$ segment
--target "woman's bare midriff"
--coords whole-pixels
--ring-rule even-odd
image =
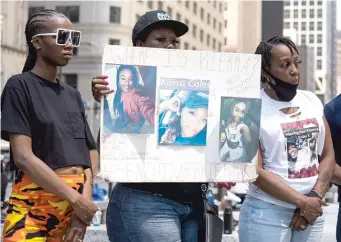
[[[81,166],[74,166],[70,167],[66,167],[60,168],[53,170],[59,175],[78,175],[83,173],[84,172],[84,168]]]

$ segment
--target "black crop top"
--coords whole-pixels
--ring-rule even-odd
[[[32,141],[32,149],[34,154],[48,165],[51,169],[55,169],[70,166],[83,166],[87,168],[91,166],[89,151],[97,148],[85,117],[85,112],[82,100],[80,94],[75,88],[63,83],[54,83],[44,79],[30,72],[26,72],[11,77],[8,81],[3,91],[1,98],[1,109],[2,113],[1,122],[1,139],[9,141],[9,133],[18,134],[22,134],[31,137]],[[11,161],[13,165],[13,157],[11,154]]]

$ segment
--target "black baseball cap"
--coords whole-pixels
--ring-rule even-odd
[[[152,10],[154,11],[149,11],[147,12],[139,18],[135,25],[133,29],[132,36],[132,41],[134,45],[138,39],[142,34],[146,34],[153,30],[156,27],[165,26],[171,28],[175,33],[178,38],[188,32],[188,26],[180,21],[172,20],[168,13],[162,10]]]

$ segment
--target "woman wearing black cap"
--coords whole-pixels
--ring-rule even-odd
[[[122,183],[116,185],[111,195],[107,213],[107,228],[109,239],[116,242],[126,242],[130,241],[139,242],[165,242],[172,241],[195,242],[199,241],[198,234],[199,221],[202,213],[202,198],[201,183]],[[173,49],[178,48],[179,43],[178,38],[188,32],[188,27],[183,23],[174,20],[165,12],[161,10],[147,12],[138,20],[133,29],[132,40],[134,46],[157,48],[164,48]],[[107,87],[106,76],[98,76],[93,78],[92,83],[92,90],[94,98],[99,102],[102,96],[114,92]],[[225,187],[229,188],[228,183]]]

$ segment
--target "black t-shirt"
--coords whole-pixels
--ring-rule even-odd
[[[9,141],[9,134],[22,134],[31,137],[32,141],[32,150],[35,155],[48,165],[51,169],[55,169],[70,166],[83,166],[87,168],[91,166],[89,151],[97,148],[85,117],[85,112],[82,100],[80,94],[75,88],[63,83],[53,83],[38,76],[31,72],[26,72],[11,77],[8,81],[3,91],[1,98],[1,109],[2,113],[1,122],[1,138],[5,140]],[[11,154],[11,161],[13,165],[13,157]]]

